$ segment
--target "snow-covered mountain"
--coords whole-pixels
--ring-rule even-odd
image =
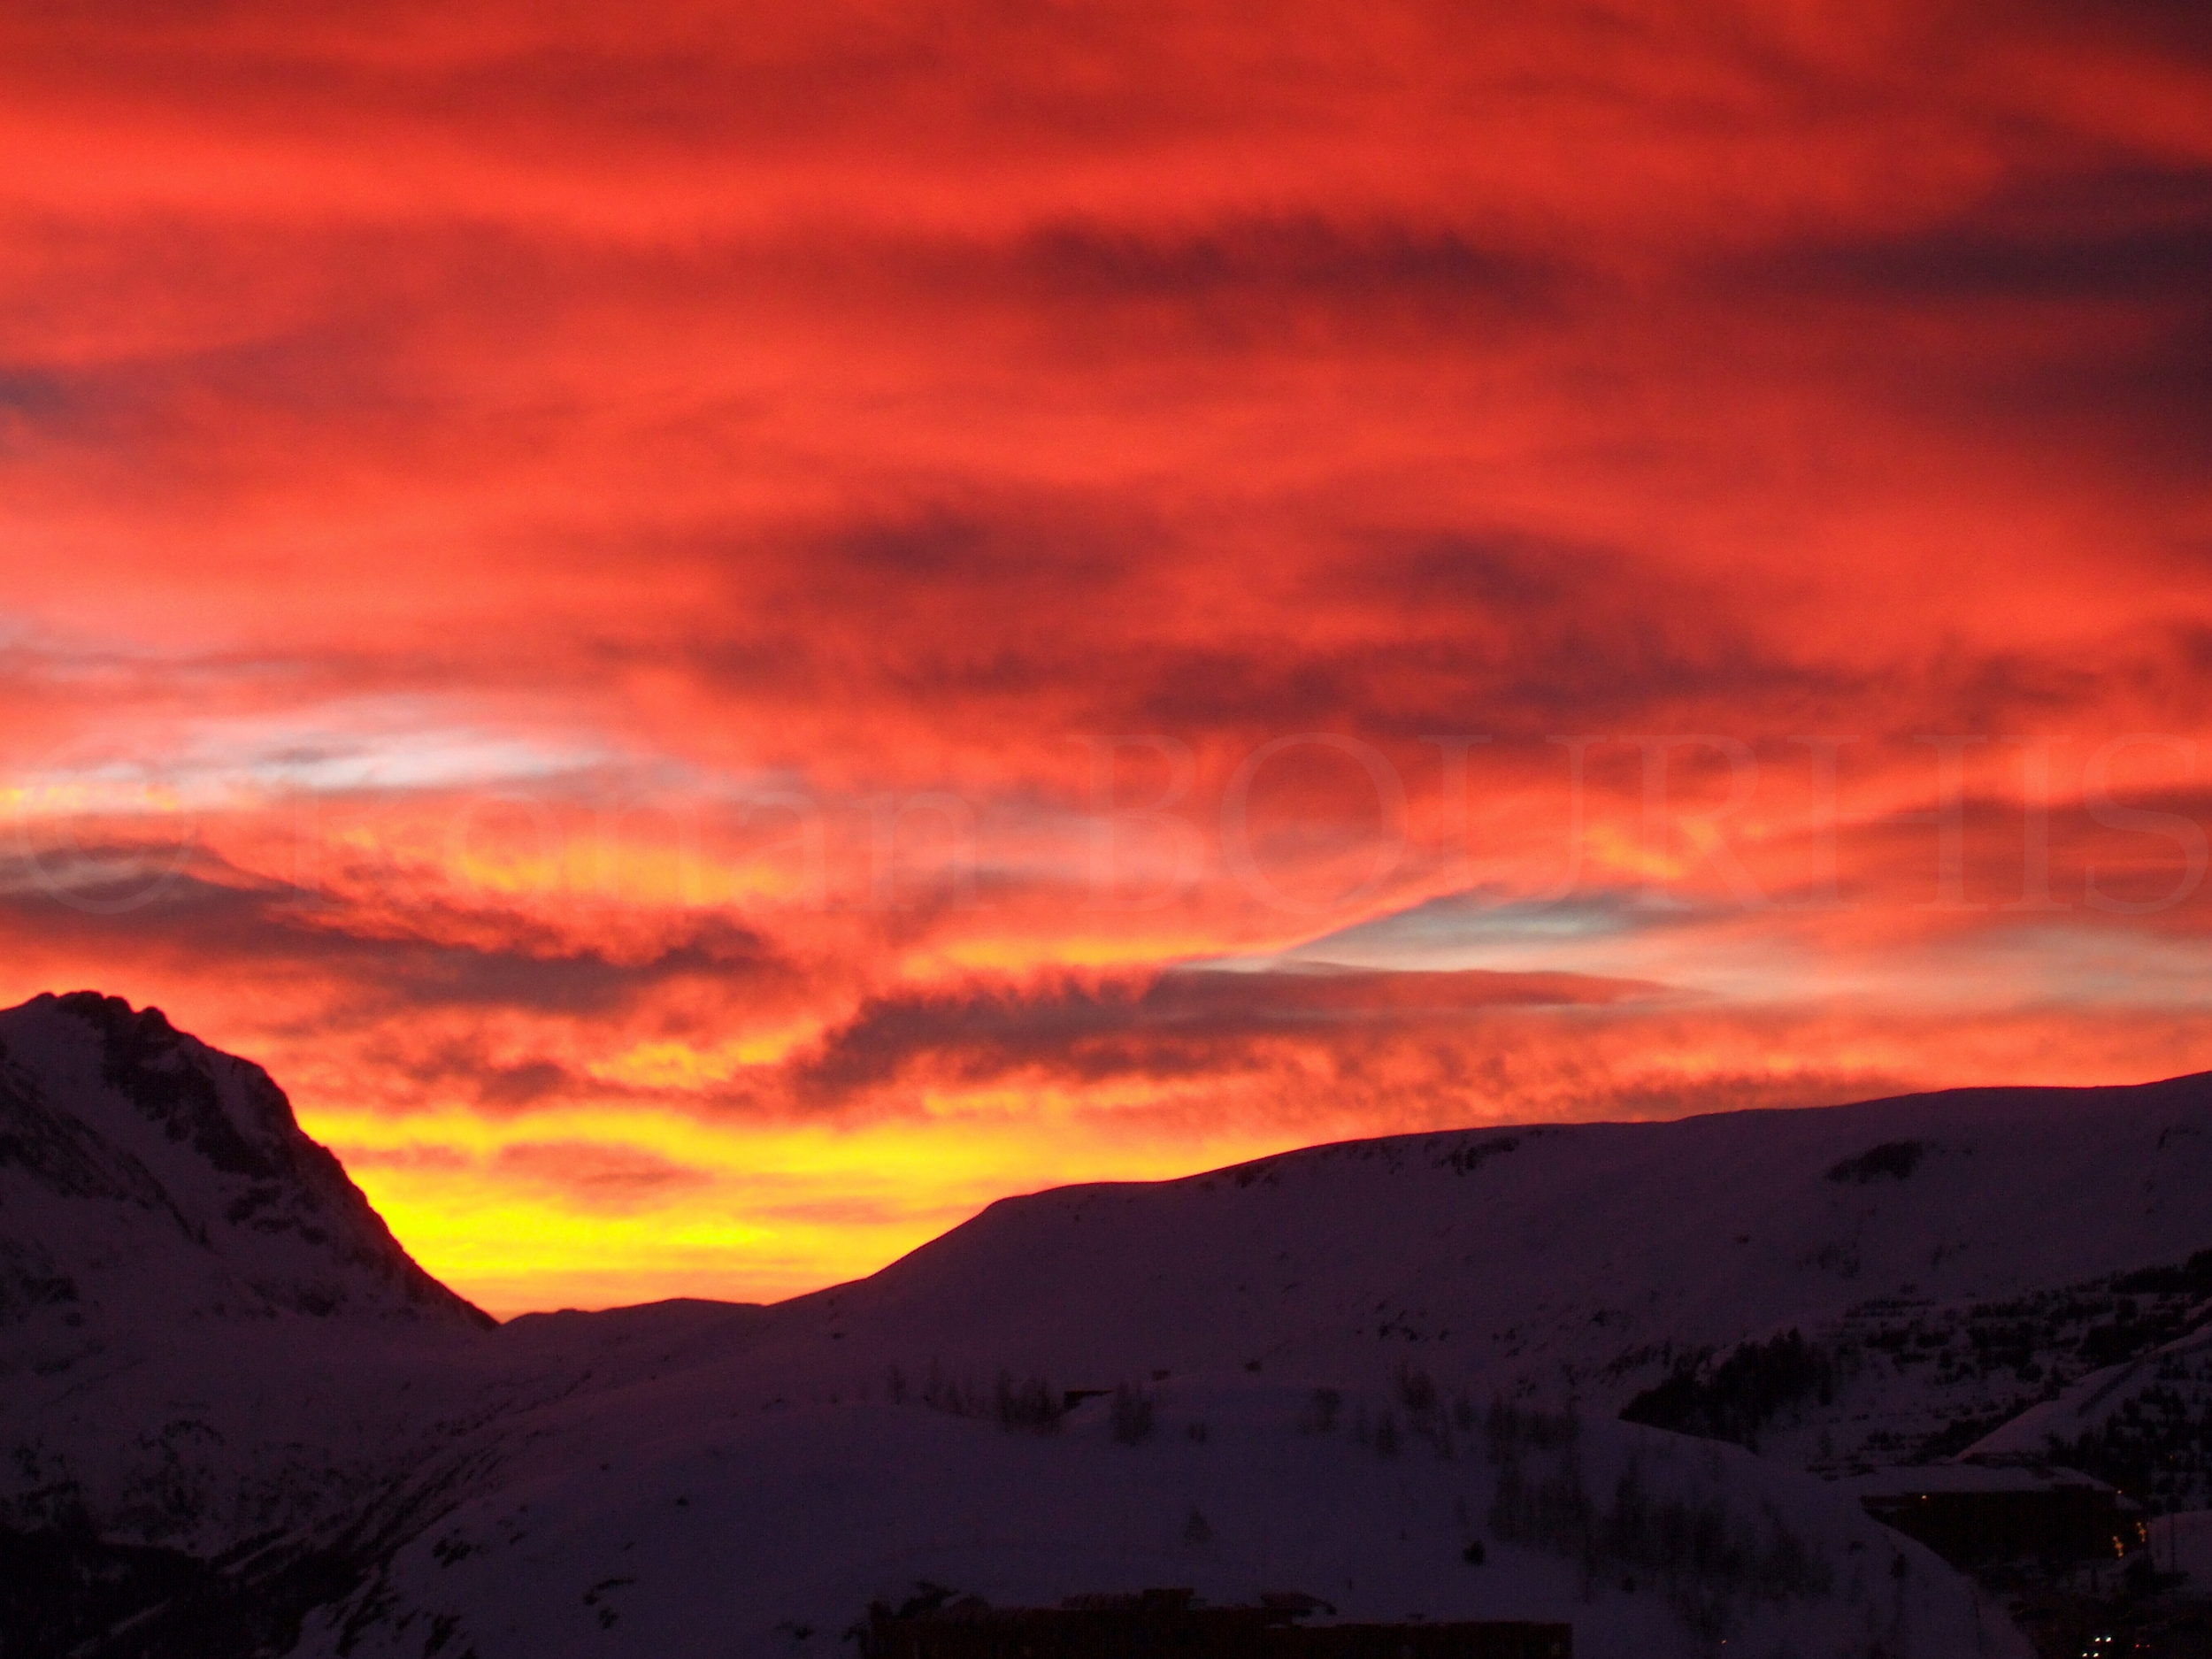
[[[595,1653],[834,1659],[864,1607],[938,1585],[1003,1606],[1054,1605],[1071,1594],[1181,1585],[1219,1604],[1286,1589],[1325,1598],[1352,1620],[1528,1618],[1571,1622],[1582,1659],[1671,1659],[1734,1651],[1953,1658],[2026,1652],[2000,1611],[1932,1555],[1871,1522],[1840,1490],[1729,1447],[1614,1423],[1496,1413],[1444,1396],[1415,1408],[1398,1396],[1341,1400],[1331,1422],[1308,1387],[1238,1378],[1173,1379],[1148,1390],[1149,1428],[1140,1434],[1110,1397],[1085,1402],[1050,1427],[999,1417],[989,1389],[981,1415],[832,1391],[764,1408],[734,1399],[710,1367],[579,1399],[491,1431],[501,1461],[465,1499],[379,1564],[353,1594],[306,1618],[300,1654],[406,1659],[447,1648],[487,1659]]]
[[[127,1329],[180,1317],[264,1318],[297,1314],[488,1325],[494,1322],[431,1277],[405,1253],[334,1156],[299,1129],[286,1096],[263,1070],[174,1031],[157,1009],[135,1011],[123,1000],[83,992],[42,997],[0,1014],[0,1321],[12,1327],[48,1323],[69,1330]]]
[[[19,1526],[60,1525],[212,1554],[258,1532],[298,1526],[348,1507],[389,1474],[415,1412],[371,1385],[491,1329],[494,1322],[428,1275],[404,1252],[333,1156],[299,1129],[285,1095],[260,1068],[173,1031],[158,1011],[81,992],[0,1012],[0,1417],[8,1465],[0,1518]],[[346,1430],[328,1408],[342,1397]]]
[[[1150,1371],[1253,1370],[1374,1385],[1404,1362],[1492,1390],[1614,1412],[1676,1379],[1678,1410],[1725,1409],[1724,1364],[1750,1343],[1769,1373],[1806,1348],[1771,1417],[1747,1426],[1771,1455],[1827,1471],[1906,1460],[1950,1434],[1950,1452],[2096,1368],[2149,1352],[2212,1315],[2212,1076],[2192,1077],[2130,1088],[1962,1090],[1811,1110],[1731,1113],[1660,1124],[1566,1125],[1403,1137],[1323,1147],[1171,1183],[1071,1187],[1002,1202],[871,1279],[777,1308],[774,1339],[794,1354],[826,1341],[880,1362],[1034,1370],[1086,1383]]]
[[[1176,1182],[1073,1187],[1004,1202],[871,1279],[768,1308],[695,1302],[488,1323],[411,1263],[264,1075],[111,1000],[80,994],[0,1013],[1,1555],[48,1587],[55,1632],[111,1630],[91,1654],[829,1655],[860,1609],[929,1580],[1010,1601],[1179,1583],[1220,1601],[1302,1588],[1359,1617],[1567,1617],[1588,1655],[1796,1650],[1941,1655],[2021,1651],[2003,1617],[1935,1558],[1872,1525],[1827,1473],[1953,1448],[2030,1410],[2069,1410],[2189,1363],[2212,1307],[2212,1079],[2110,1090],[1978,1090],[1803,1111],[1405,1137],[1317,1148]],[[1686,1569],[1668,1540],[1686,1525],[1732,1540],[1727,1569]]]

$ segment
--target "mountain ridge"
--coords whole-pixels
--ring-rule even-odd
[[[2206,1348],[2195,1254],[2212,1247],[2212,1074],[2105,1089],[1953,1090],[1839,1106],[1623,1124],[1509,1125],[1327,1144],[1163,1182],[1082,1185],[1006,1199],[868,1278],[767,1306],[695,1300],[521,1317],[503,1325],[414,1284],[404,1253],[264,1074],[114,999],[75,993],[0,1014],[0,1264],[13,1263],[23,1308],[0,1317],[0,1521],[26,1560],[150,1563],[141,1578],[191,1586],[81,1612],[88,1659],[165,1659],[193,1629],[223,1630],[238,1653],[507,1658],[621,1650],[831,1659],[839,1623],[922,1576],[1006,1601],[1171,1581],[1235,1601],[1287,1571],[1357,1617],[1571,1617],[1594,1648],[1691,1659],[1724,1630],[1750,1644],[1938,1659],[2024,1650],[1962,1578],[1865,1518],[1839,1475],[1962,1447],[2000,1423],[2116,1412],[2173,1367],[2143,1356]],[[1598,1545],[1531,1528],[1530,1483],[1579,1481],[1584,1465],[1740,1533],[1754,1559],[1801,1562],[1780,1578],[1738,1575],[1644,1597],[1562,1563]],[[1142,1402],[1141,1432],[1110,1397],[1062,1409],[1067,1390],[1099,1387]],[[33,1302],[30,1267],[75,1292]],[[1731,1379],[1764,1363],[1750,1413]],[[1821,1390],[1771,1387],[1783,1360]],[[1663,1428],[1756,1442],[1760,1456]],[[130,1223],[39,1230],[42,1217]]]
[[[208,1279],[229,1280],[227,1294],[208,1288],[204,1310],[329,1314],[344,1306],[489,1325],[495,1322],[414,1262],[331,1152],[301,1131],[288,1098],[264,1070],[175,1030],[158,1009],[134,1010],[123,999],[87,991],[42,995],[0,1014],[0,1172],[10,1209],[43,1208],[91,1202],[119,1205],[167,1217],[207,1257]],[[88,1292],[66,1273],[27,1274],[20,1240],[0,1279],[0,1318],[34,1304],[80,1301]],[[109,1237],[101,1248],[129,1251],[134,1241]],[[58,1110],[49,1096],[65,1093],[70,1109]]]

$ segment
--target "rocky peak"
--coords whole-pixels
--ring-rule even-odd
[[[489,1318],[437,1282],[408,1256],[333,1156],[300,1129],[286,1095],[261,1068],[179,1033],[157,1008],[134,1009],[125,999],[82,991],[41,997],[0,1014],[0,1321],[60,1304],[142,1303],[157,1285],[185,1311],[229,1315],[347,1314],[489,1323]]]

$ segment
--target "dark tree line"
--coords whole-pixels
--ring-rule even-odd
[[[1745,1343],[1709,1370],[1698,1357],[1681,1362],[1668,1378],[1630,1401],[1620,1414],[1625,1421],[1734,1443],[1756,1450],[1759,1431],[1778,1414],[1809,1399],[1824,1405],[1833,1402],[1836,1368],[1832,1356],[1793,1330],[1764,1343]]]

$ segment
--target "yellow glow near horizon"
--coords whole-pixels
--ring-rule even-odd
[[[930,1117],[879,1121],[852,1130],[817,1125],[723,1125],[677,1112],[604,1109],[557,1110],[501,1120],[461,1109],[397,1117],[358,1110],[302,1110],[303,1127],[331,1147],[405,1247],[434,1275],[503,1317],[539,1307],[614,1305],[682,1293],[734,1301],[771,1301],[868,1274],[972,1216],[998,1197],[1078,1180],[1161,1179],[1280,1148],[1239,1134],[1164,1148],[1111,1135],[1029,1099],[1027,1112],[971,1098],[934,1102]],[[652,1159],[670,1173],[667,1186],[611,1200],[498,1163],[502,1154],[551,1145],[575,1168],[588,1171],[594,1156]],[[938,1113],[958,1117],[956,1135]]]

